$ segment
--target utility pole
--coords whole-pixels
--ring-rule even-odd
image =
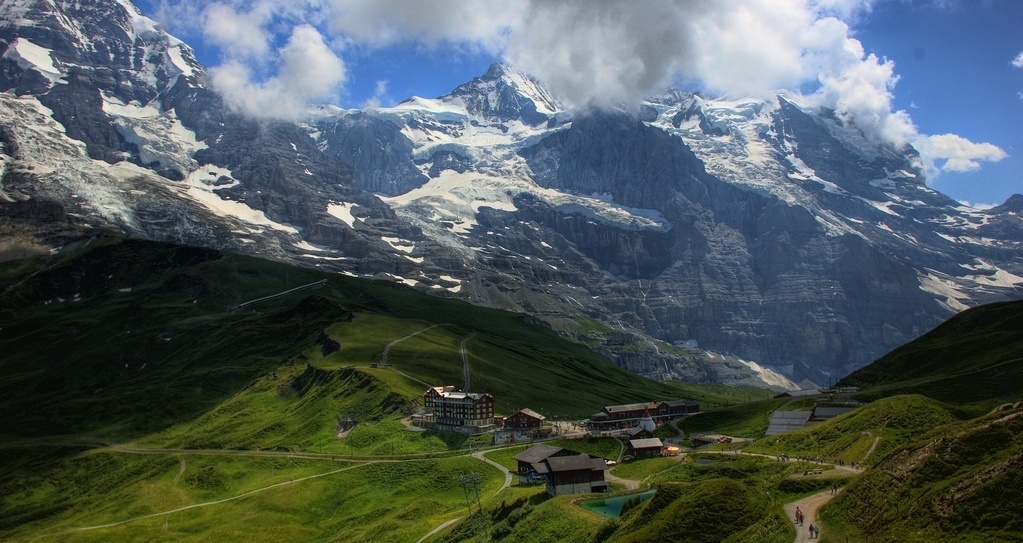
[[[488,524],[483,512],[479,496],[479,488],[480,478],[477,473],[473,472],[468,474],[464,474],[459,477],[459,483],[463,488],[469,513],[468,517],[468,521],[473,532],[475,538],[478,543],[486,543],[489,539],[487,532]]]

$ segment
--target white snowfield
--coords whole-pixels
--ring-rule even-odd
[[[489,249],[475,246],[468,235],[478,226],[477,215],[484,208],[515,212],[515,197],[527,193],[558,209],[629,229],[668,230],[673,225],[656,210],[633,209],[614,202],[610,196],[572,194],[538,186],[519,151],[556,132],[571,126],[572,111],[559,111],[559,104],[531,80],[510,70],[521,95],[534,101],[538,111],[559,117],[557,123],[528,126],[519,121],[501,122],[469,113],[462,98],[454,95],[435,99],[414,97],[392,108],[373,109],[372,113],[398,125],[414,144],[414,156],[427,174],[432,155],[443,150],[471,160],[476,171],[457,172],[447,169],[422,186],[399,196],[381,198],[403,217],[415,223],[435,239],[455,249],[469,252]],[[806,207],[830,237],[854,235],[873,243],[882,235],[915,244],[921,243],[900,224],[908,220],[901,209],[918,207],[939,194],[922,183],[906,184],[919,179],[919,174],[903,168],[883,171],[887,176],[868,182],[884,196],[876,200],[849,193],[833,180],[826,179],[796,156],[795,143],[776,133],[772,116],[784,100],[796,107],[801,107],[792,96],[768,101],[756,99],[712,100],[682,92],[673,100],[653,100],[644,104],[658,114],[648,124],[680,138],[703,161],[708,172],[746,190],[774,196],[789,204]],[[975,273],[944,277],[930,274],[920,276],[920,288],[937,296],[951,310],[962,309],[970,298],[968,291],[980,287],[1023,287],[1023,278],[988,262],[980,262]],[[868,163],[888,152],[853,127],[831,119],[822,119],[823,126],[852,153]],[[989,218],[976,210],[960,207],[957,215],[933,220],[935,235],[957,244],[988,245],[993,241],[976,237],[952,237],[940,231],[946,228],[980,228]],[[820,186],[824,191],[881,212],[876,222],[841,214],[823,206],[818,196],[804,188],[806,181]],[[696,114],[678,123],[678,114],[698,108],[711,128],[721,131],[717,134],[705,133]],[[782,153],[773,146],[780,141]]]
[[[15,61],[21,69],[34,70],[50,80],[51,84],[58,83],[63,83],[64,72],[55,65],[52,50],[40,46],[23,37],[19,37],[12,42],[1,57]]]

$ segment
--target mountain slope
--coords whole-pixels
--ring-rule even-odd
[[[494,394],[501,413],[527,406],[568,417],[583,417],[606,404],[674,397],[676,389],[626,372],[580,345],[563,340],[528,317],[472,306],[458,300],[438,300],[393,283],[368,281],[205,249],[160,244],[146,241],[97,238],[80,247],[31,263],[17,260],[0,266],[1,347],[6,354],[0,365],[3,410],[22,415],[5,419],[0,435],[39,436],[95,432],[115,439],[163,429],[174,423],[188,421],[271,373],[307,362],[325,370],[357,367],[380,379],[394,371],[399,397],[386,413],[405,408],[429,384],[461,384],[462,362],[457,346],[467,336],[473,383]],[[441,326],[407,352],[401,344],[391,350],[387,369],[374,370],[388,342]],[[236,309],[240,303],[310,283],[318,288]],[[514,376],[533,375],[536,381],[526,387]]]
[[[1017,398],[1023,382],[1023,302],[1006,302],[973,308],[960,313],[921,337],[899,348],[839,381],[838,386],[857,386],[867,398],[912,393],[923,394],[941,401],[963,403],[983,402],[988,404]]]
[[[393,107],[356,110],[316,107],[301,124],[246,118],[226,106],[185,44],[163,32],[125,1],[89,4],[24,0],[3,4],[0,17],[0,135],[0,207],[30,201],[54,204],[74,223],[118,229],[134,236],[246,252],[339,272],[400,282],[430,293],[530,314],[613,359],[621,367],[656,378],[795,387],[803,378],[822,383],[861,367],[968,306],[1021,297],[1023,274],[1023,219],[1012,203],[984,212],[962,206],[925,185],[916,151],[871,141],[856,127],[789,96],[766,100],[712,100],[678,89],[653,97],[632,111],[569,110],[538,81],[501,64],[437,99],[413,97]]]

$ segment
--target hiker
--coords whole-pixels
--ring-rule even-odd
[[[813,526],[814,533],[813,537],[815,538],[819,538],[819,536],[820,530],[819,525],[815,524]]]
[[[809,538],[814,538],[814,525],[815,524],[811,523],[808,528]]]
[[[801,526],[803,525],[804,517],[804,516],[801,510],[797,506],[796,513],[796,522]]]

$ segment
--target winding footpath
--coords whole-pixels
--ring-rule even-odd
[[[810,541],[808,528],[811,523],[817,523],[817,514],[820,508],[836,497],[830,489],[819,493],[814,494],[784,505],[784,510],[787,518],[794,522],[796,509],[797,507],[804,513],[804,521],[802,525],[796,524],[796,536],[793,543],[800,543]]]
[[[510,486],[513,478],[512,473],[504,466],[486,457],[485,453],[499,449],[493,449],[486,451],[479,451],[471,455],[472,457],[483,461],[499,469],[504,475],[504,480],[503,484],[491,497],[493,497]],[[419,539],[416,543],[422,543],[426,541],[431,537],[450,526],[464,519],[463,515],[444,522],[436,527]]]
[[[388,364],[389,353],[393,346],[400,342],[435,328],[447,325],[445,324],[436,324],[413,333],[393,341],[387,344],[384,349],[379,364],[380,367],[386,367]]]

